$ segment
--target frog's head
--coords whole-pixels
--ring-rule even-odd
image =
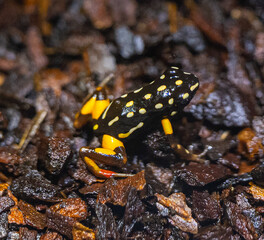
[[[199,81],[197,77],[193,74],[192,73],[184,72],[177,67],[170,67],[161,77],[165,83],[167,80],[170,84],[171,88],[171,93],[174,100],[174,106],[179,109],[181,109],[185,107],[191,100],[199,87]]]

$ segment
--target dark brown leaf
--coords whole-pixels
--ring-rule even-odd
[[[161,206],[164,206],[168,208],[170,212],[169,215],[169,221],[172,225],[176,226],[182,230],[182,231],[189,232],[193,234],[199,233],[198,232],[198,225],[196,221],[192,218],[191,209],[187,206],[185,196],[183,193],[174,193],[167,198],[160,194],[155,194],[155,197],[156,195],[158,201],[157,206],[159,210],[162,210]]]
[[[126,205],[128,197],[129,191],[132,187],[136,188],[138,191],[142,190],[145,186],[146,184],[144,171],[142,171],[137,174],[131,177],[127,177],[126,179],[117,180],[113,179],[110,179],[105,182],[103,187],[101,188],[99,193],[97,199],[100,203],[104,203],[109,202],[115,205],[119,205],[123,206]]]
[[[216,193],[211,195],[206,191],[201,192],[197,191],[193,191],[192,199],[193,203],[193,212],[197,219],[200,221],[216,220],[220,219],[221,215],[221,209],[219,197]]]
[[[44,229],[46,226],[46,218],[45,214],[39,213],[32,205],[20,200],[18,203],[18,207],[21,212],[23,215],[24,220],[25,224],[38,229]]]
[[[228,176],[231,172],[229,169],[223,166],[214,164],[207,165],[199,164],[192,164],[194,165],[189,165],[182,168],[177,171],[177,175],[190,186],[205,186],[205,185],[216,181]]]
[[[55,213],[75,219],[79,221],[84,220],[87,216],[87,207],[85,203],[82,199],[78,198],[68,198],[70,199],[65,199],[61,202],[57,204],[50,207],[50,210]]]

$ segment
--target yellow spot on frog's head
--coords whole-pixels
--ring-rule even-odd
[[[127,101],[126,107],[131,107],[134,103],[134,101],[129,101],[128,103]]]
[[[175,84],[178,86],[182,84],[184,82],[182,80],[178,80],[174,82],[176,83]]]
[[[185,151],[188,155],[190,152],[186,149],[185,150]]]
[[[146,113],[146,109],[142,108],[140,109],[139,110],[140,115],[141,114],[145,114]]]
[[[175,111],[174,110],[171,114],[171,116],[173,116],[178,112]]]
[[[171,68],[176,69],[180,69],[177,67],[172,66]]]
[[[164,73],[163,75],[161,75],[160,79],[164,79],[165,77]]]
[[[184,93],[186,94],[183,94],[182,98],[185,99],[189,97],[189,93]]]
[[[153,84],[155,81],[153,81],[149,83],[149,85]]]
[[[128,94],[125,94],[120,97],[123,98],[127,97]]]
[[[149,99],[150,99],[152,95],[150,93],[148,94],[147,94],[143,97],[148,100]]]
[[[130,112],[129,113],[128,112],[126,116],[128,117],[126,118],[130,118],[134,116],[134,112]]]
[[[97,130],[99,126],[100,125],[96,124],[93,126],[93,130]]]
[[[197,81],[197,83],[191,86],[190,89],[192,91],[193,91],[198,87],[199,83]]]
[[[159,103],[155,105],[156,110],[157,109],[161,109],[163,106],[163,104]]]
[[[189,75],[192,73],[184,72],[184,74]]]
[[[170,98],[168,102],[171,106],[174,102],[174,99],[172,98],[171,99]]]
[[[166,89],[166,85],[162,85],[156,90],[158,91],[162,91]]]
[[[138,93],[139,92],[144,88],[142,87],[134,91],[134,93]]]
[[[109,120],[108,126],[110,126],[114,124],[115,122],[119,120],[119,117],[117,115],[115,118],[110,121]]]

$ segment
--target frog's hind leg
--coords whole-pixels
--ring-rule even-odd
[[[183,145],[178,144],[173,136],[173,129],[170,121],[168,118],[164,118],[161,122],[163,127],[163,129],[168,138],[171,148],[175,151],[177,155],[178,155],[183,159],[190,161],[194,161],[203,163],[205,161],[200,157],[203,155],[200,155],[194,154],[182,146]]]
[[[104,88],[100,87],[97,87],[94,93],[88,96],[85,100],[79,112],[75,115],[74,126],[74,127],[78,129],[84,126],[91,118],[91,116],[93,120],[97,120],[109,104],[110,102],[108,98]]]
[[[80,154],[82,158],[86,163],[89,169],[92,173],[98,177],[107,178],[112,177],[110,176],[119,177],[125,177],[132,176],[131,174],[119,173],[99,168],[97,164],[95,163],[101,163],[112,166],[116,166],[120,167],[124,165],[126,163],[127,159],[125,148],[122,142],[115,138],[109,135],[104,135],[102,141],[102,148],[94,148],[82,147],[80,150]]]

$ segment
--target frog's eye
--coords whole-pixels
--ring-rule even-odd
[[[182,71],[177,67],[171,67],[165,71],[160,77],[160,79],[162,79],[171,80],[177,78],[175,79],[179,78],[179,75]]]
[[[176,73],[180,71],[181,70],[177,67],[172,66],[169,70],[169,72],[171,75],[175,75]]]

